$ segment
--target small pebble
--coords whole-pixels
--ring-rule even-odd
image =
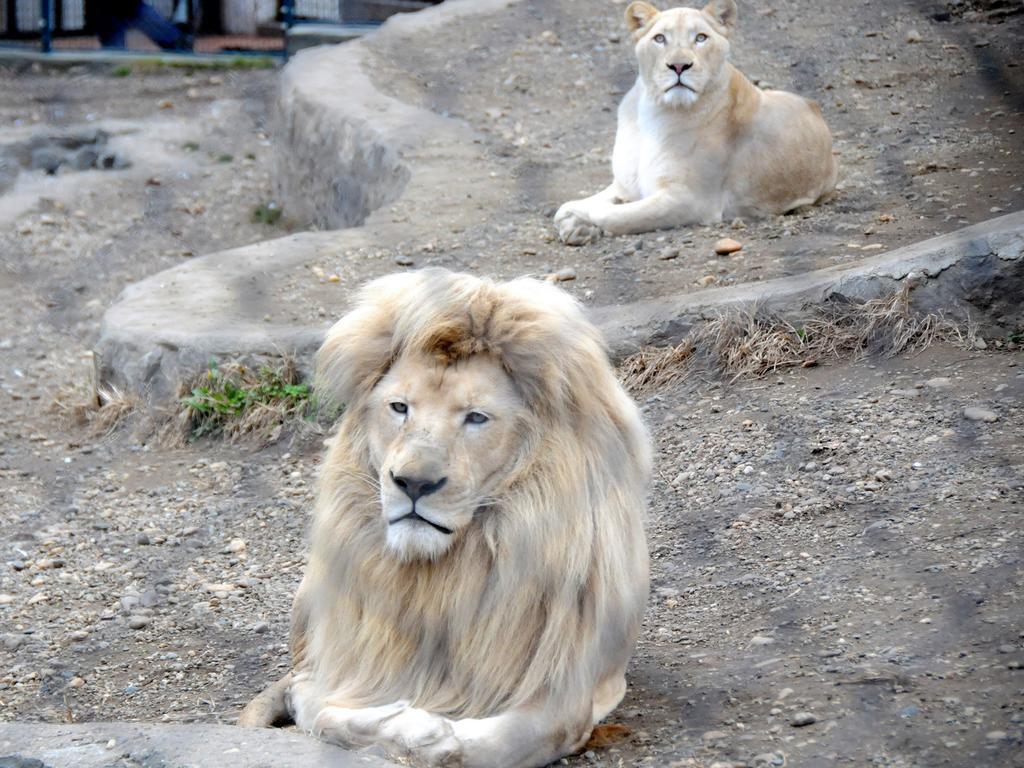
[[[743,247],[741,243],[731,238],[724,238],[717,241],[713,247],[715,253],[719,255],[728,255],[740,251]]]
[[[136,630],[142,629],[149,625],[151,620],[149,617],[136,615],[129,618],[128,624],[131,629]]]
[[[575,269],[571,267],[566,267],[555,272],[553,276],[556,281],[561,282],[574,280],[578,277]]]

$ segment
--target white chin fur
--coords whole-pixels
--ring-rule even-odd
[[[662,93],[660,101],[663,105],[673,107],[684,107],[693,105],[697,100],[698,94],[688,88],[680,87],[676,87]]]
[[[388,525],[386,543],[388,550],[403,560],[436,559],[445,553],[451,545],[452,536],[442,533],[424,522],[411,519]]]

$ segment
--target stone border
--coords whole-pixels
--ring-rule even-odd
[[[0,723],[0,754],[9,758],[21,758],[25,766],[38,759],[49,768],[107,768],[114,765],[136,765],[142,768],[193,768],[197,766],[216,766],[220,768],[261,768],[272,765],[278,768],[396,768],[396,764],[366,751],[353,752],[315,740],[297,732],[277,729],[246,729],[235,726],[207,724],[162,724],[97,722],[81,724]],[[21,764],[12,759],[3,764]]]
[[[282,71],[275,128],[274,192],[289,217],[319,229],[339,229],[362,225],[370,213],[400,197],[413,174],[402,156],[439,137],[465,134],[462,124],[380,93],[364,70],[368,39],[420,32],[455,22],[463,16],[495,12],[519,0],[452,0],[415,13],[393,15],[377,32],[342,45],[318,47],[299,51]]]
[[[105,315],[95,358],[98,383],[115,386],[154,402],[173,394],[179,381],[202,370],[212,358],[250,361],[291,355],[306,372],[327,327],[268,325],[259,318],[264,280],[276,271],[303,263],[329,250],[342,250],[370,244],[368,231],[355,229],[336,233],[307,233],[203,257],[128,287]],[[1017,212],[864,260],[848,267],[833,267],[794,276],[590,310],[607,340],[614,359],[619,359],[643,346],[676,343],[696,324],[731,309],[758,305],[784,315],[796,316],[808,306],[841,299],[861,301],[890,293],[910,280],[914,306],[920,310],[974,318],[984,331],[1006,322],[1020,322],[1022,308],[1014,297],[1024,296],[1024,212]]]
[[[644,346],[679,343],[692,327],[729,310],[758,306],[790,318],[799,316],[807,307],[843,300],[863,301],[890,294],[908,282],[912,285],[911,302],[915,309],[975,320],[982,331],[991,331],[1005,318],[1015,318],[1019,322],[1024,311],[1014,297],[1024,297],[1024,210],[859,261],[850,267],[835,266],[792,276],[596,309],[591,314],[604,333],[614,357],[621,358]]]

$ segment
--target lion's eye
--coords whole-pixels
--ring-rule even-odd
[[[663,34],[658,34],[653,37],[653,41],[659,44],[663,44],[667,41]]]
[[[465,421],[468,424],[480,425],[485,423],[490,420],[488,416],[480,412],[472,411],[467,414]]]
[[[701,43],[705,42],[708,38],[707,34],[702,33],[698,33],[700,34],[697,34],[695,39],[697,43]]]
[[[408,407],[406,403],[399,401],[395,401],[390,403],[390,407],[394,413],[405,415],[408,411]]]

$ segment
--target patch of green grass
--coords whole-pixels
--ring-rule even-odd
[[[283,212],[274,202],[263,204],[256,207],[253,212],[252,217],[253,222],[274,225],[280,220]]]
[[[273,68],[283,61],[280,57],[256,55],[252,55],[210,60],[198,60],[184,56],[179,60],[147,59],[135,62],[135,66],[142,72],[148,74],[158,74],[162,71],[173,70],[183,71],[187,74],[201,71],[250,70],[260,70]]]
[[[121,78],[130,76],[133,71],[131,66],[125,65],[119,65],[112,70],[112,76]]]
[[[233,155],[229,154],[222,154],[217,157],[217,162],[222,163],[231,163],[234,159]]]
[[[184,150],[192,152],[200,150],[200,145],[196,142],[192,141],[188,141],[182,145]]]
[[[205,436],[221,435],[232,440],[247,436],[271,443],[279,437],[284,426],[293,421],[313,418],[317,412],[311,386],[301,380],[294,365],[287,362],[278,367],[262,366],[257,369],[238,364],[218,365],[214,363],[192,384],[190,391],[181,398],[181,421],[190,440]]]

